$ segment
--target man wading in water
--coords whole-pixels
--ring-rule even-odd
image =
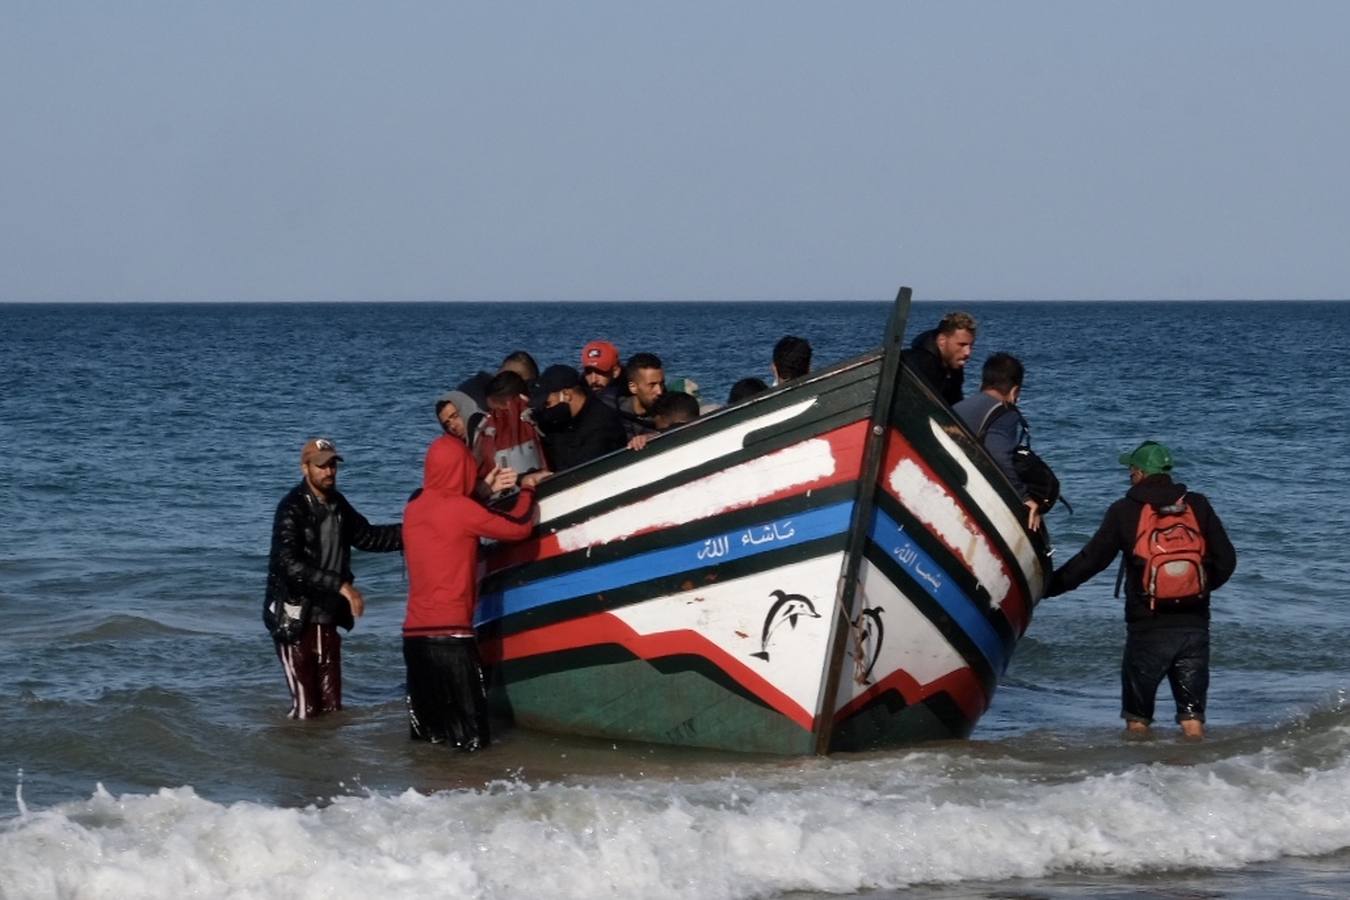
[[[1203,738],[1209,671],[1209,595],[1229,579],[1236,567],[1236,553],[1221,522],[1204,495],[1188,491],[1185,485],[1171,481],[1172,455],[1166,446],[1147,440],[1119,461],[1128,467],[1131,486],[1124,497],[1111,505],[1096,533],[1081,550],[1051,577],[1046,597],[1069,592],[1106,568],[1119,554],[1125,554],[1121,579],[1125,587],[1126,644],[1122,662],[1122,715],[1130,732],[1146,733],[1153,719],[1156,692],[1164,675],[1169,679],[1176,706],[1176,719],[1187,737]]]
[[[292,698],[290,717],[304,719],[341,709],[341,639],[336,626],[350,630],[364,611],[364,597],[356,588],[350,566],[350,547],[377,553],[402,549],[401,527],[397,524],[371,525],[336,488],[337,465],[343,461],[332,441],[318,437],[305,443],[301,456],[302,481],[279,501],[274,518],[263,619],[275,643]]]

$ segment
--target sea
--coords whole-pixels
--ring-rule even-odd
[[[1173,448],[1178,479],[1209,496],[1238,550],[1237,574],[1214,597],[1209,736],[1200,743],[1179,738],[1165,684],[1152,736],[1128,740],[1119,717],[1119,660],[1125,632],[1111,568],[1072,594],[1042,602],[989,709],[969,740],[823,758],[756,757],[505,730],[487,752],[468,756],[408,740],[399,629],[407,588],[399,554],[355,554],[354,567],[369,608],[343,645],[346,710],[314,721],[288,721],[284,676],[259,618],[274,505],[299,478],[298,451],[309,436],[330,436],[345,456],[338,486],[372,522],[395,522],[420,476],[438,394],[518,348],[546,363],[575,361],[584,342],[598,337],[663,358],[668,379],[693,378],[704,402],[721,402],[737,378],[768,375],[771,346],[785,333],[807,337],[823,365],[878,346],[891,303],[878,300],[810,303],[0,304],[0,898],[794,898],[1225,898],[1350,896],[1350,452],[1350,302],[995,302],[963,304],[980,322],[967,391],[989,352],[1009,350],[1027,365],[1022,406],[1037,450],[1058,470],[1068,502],[1047,517],[1061,564],[1093,534],[1106,507],[1128,487],[1118,455],[1151,438]],[[908,334],[933,326],[951,304],[916,302]]]

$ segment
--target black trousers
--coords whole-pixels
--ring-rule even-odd
[[[1147,724],[1153,721],[1156,692],[1164,676],[1168,678],[1176,707],[1176,722],[1193,719],[1204,722],[1209,675],[1209,635],[1206,627],[1185,626],[1154,628],[1128,634],[1122,662],[1122,718]]]
[[[446,744],[456,749],[471,753],[490,744],[485,681],[475,639],[470,637],[404,637],[403,650],[407,674],[407,697],[411,738]]]

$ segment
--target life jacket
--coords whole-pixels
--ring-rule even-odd
[[[1174,503],[1161,507],[1145,504],[1141,512],[1132,554],[1143,562],[1143,580],[1142,589],[1151,609],[1204,595],[1208,589],[1204,564],[1206,542],[1193,508],[1186,503],[1184,495]]]
[[[478,463],[478,474],[483,478],[495,467],[510,468],[521,474],[547,468],[539,434],[531,422],[523,416],[527,409],[526,398],[517,396],[509,398],[506,407],[491,409],[478,427],[473,446],[473,454]]]

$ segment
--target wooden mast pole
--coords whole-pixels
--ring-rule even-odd
[[[815,720],[815,754],[828,754],[833,731],[835,705],[859,590],[859,577],[864,547],[872,524],[875,496],[878,486],[891,410],[901,370],[904,333],[913,294],[909,287],[900,287],[888,323],[883,343],[880,373],[864,450],[858,492],[851,518],[843,565],[833,612],[824,686],[818,699]]]

